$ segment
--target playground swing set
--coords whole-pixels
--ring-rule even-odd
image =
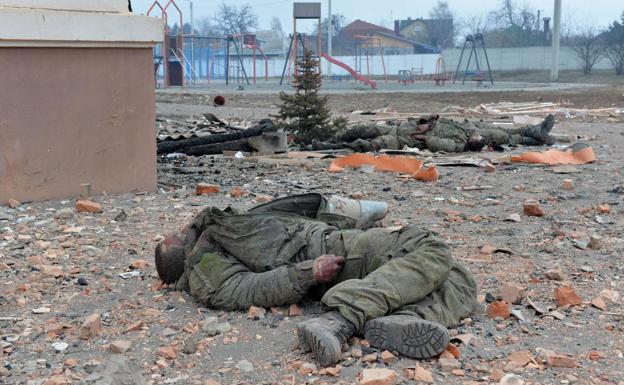
[[[465,84],[467,78],[475,82],[480,86],[486,80],[485,73],[481,68],[481,65],[479,59],[479,50],[481,50],[484,56],[487,67],[488,80],[489,80],[493,86],[494,82],[491,70],[490,64],[484,39],[482,34],[479,33],[474,35],[467,35],[461,52],[453,82],[454,85],[459,75],[459,73],[466,49],[467,47],[470,52],[466,64],[461,85]],[[473,56],[476,66],[476,70],[469,70]]]
[[[192,85],[204,79],[209,83],[213,80],[224,79],[227,86],[233,80],[237,83],[251,84],[243,58],[245,49],[251,50],[252,67],[252,80],[255,85],[258,77],[257,64],[259,54],[264,62],[264,80],[269,81],[269,60],[255,34],[247,33],[222,37],[209,37],[197,36],[193,33],[184,35],[184,25],[183,14],[175,0],[155,0],[147,12],[148,16],[161,17],[164,21],[164,36],[163,43],[155,49],[154,64],[157,86],[161,73],[163,87]],[[379,38],[368,36],[354,36],[359,40],[355,52],[355,69],[322,51],[321,24],[321,2],[308,3],[296,2],[293,5],[293,33],[290,37],[289,47],[280,80],[280,86],[286,77],[290,78],[291,70],[296,71],[296,60],[302,56],[305,49],[313,46],[310,42],[311,38],[297,31],[297,20],[316,20],[318,24],[316,40],[316,56],[319,60],[319,73],[322,72],[321,63],[322,58],[346,71],[356,81],[368,85],[373,89],[377,89],[377,82],[372,79],[372,62],[377,53],[381,61],[385,81],[388,82],[388,77],[383,47]],[[455,82],[468,43],[472,44],[463,82],[470,74],[469,67],[474,55],[477,68],[474,79],[479,79],[480,69],[476,43],[480,42],[486,58],[490,79],[493,83],[485,46],[481,35],[466,38],[457,72],[453,80]],[[398,81],[403,84],[414,83],[417,79],[424,80],[423,67],[400,71]],[[436,71],[433,79],[437,85],[443,85],[451,79],[441,56],[436,63]],[[168,25],[170,14],[175,14],[180,26],[175,33]],[[362,74],[365,66],[367,77]]]
[[[164,21],[164,42],[156,47],[154,57],[154,68],[157,85],[161,73],[163,87],[192,85],[205,78],[208,83],[213,79],[225,79],[226,84],[230,83],[232,71],[237,83],[243,81],[250,85],[245,66],[243,62],[243,48],[252,49],[253,81],[255,85],[257,78],[257,52],[261,55],[265,63],[264,68],[264,78],[268,81],[268,58],[264,53],[257,40],[255,34],[248,33],[223,37],[206,37],[183,33],[184,25],[183,13],[175,0],[162,1],[155,0],[147,12],[148,16],[161,17]],[[169,25],[170,13],[177,13],[178,29],[175,34]]]

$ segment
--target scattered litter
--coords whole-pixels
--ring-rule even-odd
[[[128,279],[140,276],[142,274],[141,271],[137,270],[135,270],[128,272],[120,273],[119,276],[124,279]]]
[[[423,181],[435,181],[439,179],[439,172],[435,166],[423,167],[423,162],[414,158],[403,156],[392,156],[382,155],[377,157],[367,154],[352,154],[352,155],[335,159],[330,166],[329,171],[334,173],[341,172],[347,167],[359,168],[364,165],[369,165],[374,166],[376,170],[383,171],[391,171],[406,174],[415,179]]]
[[[566,151],[554,150],[550,150],[543,152],[527,152],[520,155],[512,155],[511,158],[512,162],[518,162],[538,164],[548,164],[552,165],[561,164],[585,164],[594,162],[597,159],[591,147],[585,145],[583,146],[578,146],[575,150],[574,146]]]

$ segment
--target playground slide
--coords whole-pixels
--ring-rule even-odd
[[[355,70],[343,62],[339,61],[325,53],[321,56],[330,62],[344,69],[350,73],[354,78],[368,85],[373,89],[377,89],[377,84],[375,81],[368,79],[355,71]]]

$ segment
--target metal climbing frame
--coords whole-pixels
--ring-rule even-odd
[[[180,75],[176,77],[177,80],[174,85],[184,86],[184,78],[185,66],[184,59],[183,16],[182,12],[174,0],[169,0],[164,7],[158,0],[155,0],[151,7],[147,10],[147,16],[153,16],[154,11],[160,11],[160,16],[164,21],[164,34],[162,54],[162,61],[164,64],[164,87],[172,86],[172,72]],[[170,7],[174,7],[179,15],[179,31],[172,43],[169,26],[168,25]],[[172,57],[176,60],[172,61]],[[157,67],[154,71],[157,72]]]
[[[362,35],[354,35],[353,37],[359,41],[356,47],[355,57],[356,61],[356,71],[362,73],[362,61],[363,63],[362,55],[364,55],[366,62],[367,76],[370,80],[371,77],[371,62],[375,51],[379,52],[381,60],[384,76],[385,83],[389,82],[385,64],[384,51],[382,45],[381,39],[382,38]],[[359,66],[357,65],[359,60]]]

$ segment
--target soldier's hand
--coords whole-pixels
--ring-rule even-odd
[[[328,283],[334,280],[343,268],[345,262],[345,258],[341,256],[331,255],[323,255],[314,260],[313,265],[313,275],[316,281],[320,283]]]

